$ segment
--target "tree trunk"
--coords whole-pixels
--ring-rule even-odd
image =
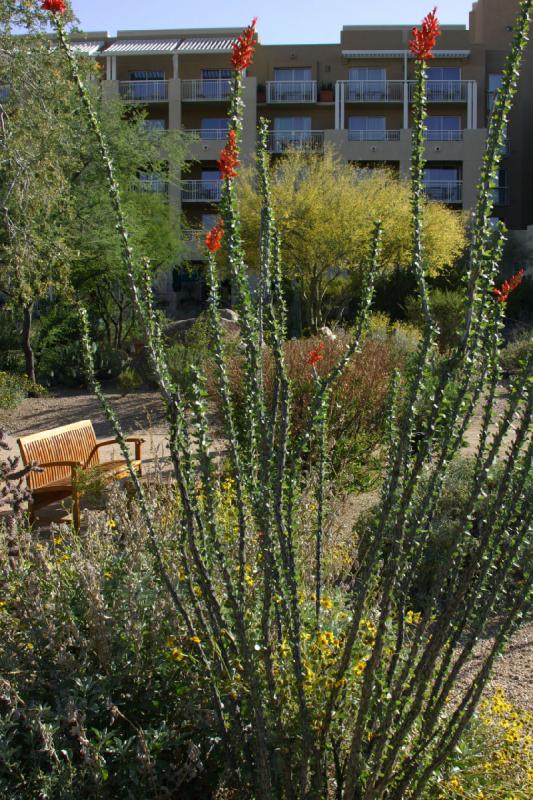
[[[32,316],[34,304],[30,303],[29,305],[24,306],[23,311],[22,344],[25,360],[26,375],[32,382],[36,382],[35,369],[35,360],[31,342]]]

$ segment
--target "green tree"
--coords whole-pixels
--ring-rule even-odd
[[[375,219],[383,221],[383,244],[382,269],[386,271],[409,264],[412,235],[409,185],[386,169],[362,170],[343,164],[332,149],[327,149],[322,156],[293,150],[274,165],[272,176],[272,203],[279,223],[283,259],[288,277],[298,289],[304,306],[304,320],[311,332],[323,325],[327,314],[328,299],[360,276],[365,265],[368,241]],[[459,257],[466,244],[465,227],[462,215],[438,203],[428,201],[424,207],[425,227],[424,240],[429,275],[438,274]],[[257,243],[259,235],[261,200],[253,170],[243,171],[239,187],[241,201],[243,234],[248,262],[254,268],[258,268]]]
[[[95,139],[80,108],[80,100],[69,79],[65,56],[45,32],[36,4],[17,3],[4,4],[0,12],[0,84],[9,88],[0,101],[0,203],[2,218],[0,225],[0,288],[11,307],[23,311],[22,344],[28,377],[35,380],[35,359],[30,339],[35,305],[47,297],[68,296],[73,287],[82,296],[96,319],[102,321],[110,345],[120,347],[133,319],[108,196],[102,189],[102,164],[98,158]],[[177,131],[166,132],[164,137],[146,129],[145,112],[102,97],[96,64],[88,57],[78,57],[80,72],[88,82],[115,160],[133,247],[148,257],[154,274],[176,262],[180,254],[179,224],[164,192],[145,192],[139,178],[143,171],[166,184],[176,182],[184,157],[183,136]],[[14,25],[25,28],[27,35],[22,37],[11,34]]]

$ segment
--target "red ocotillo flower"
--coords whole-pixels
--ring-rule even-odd
[[[423,20],[420,29],[416,27],[412,29],[412,36],[409,47],[414,56],[421,61],[426,61],[433,57],[433,49],[440,34],[440,25],[436,15],[437,10],[436,7]]]
[[[215,226],[207,233],[205,239],[205,243],[207,247],[210,252],[214,253],[221,249],[222,244],[223,232],[223,221],[219,220]]]
[[[231,179],[237,176],[236,168],[239,166],[240,162],[238,156],[239,152],[236,138],[236,134],[234,130],[231,130],[228,135],[228,139],[224,148],[221,152],[219,161],[217,162],[219,167],[221,180],[227,179]]]
[[[523,281],[525,270],[522,268],[508,280],[504,281],[499,288],[494,287],[492,291],[498,302],[505,302],[508,300],[509,294],[517,288]]]
[[[66,6],[64,0],[44,0],[41,7],[43,9],[51,12],[64,14],[66,10]]]
[[[310,366],[316,366],[317,363],[322,360],[323,356],[324,346],[325,348],[324,342],[320,342],[316,349],[312,350],[308,355],[307,360],[307,364]]]
[[[251,63],[253,58],[255,46],[256,28],[257,18],[254,18],[251,23],[238,38],[233,47],[233,52],[231,60],[231,64],[236,71],[241,71],[247,68]]]

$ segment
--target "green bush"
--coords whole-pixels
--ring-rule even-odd
[[[439,329],[439,348],[444,352],[457,345],[460,340],[464,323],[464,297],[461,292],[448,290],[434,289],[430,296],[430,304],[433,317]],[[410,296],[406,299],[404,309],[408,321],[418,327],[423,327],[424,320],[420,298],[416,296]]]
[[[501,352],[501,366],[505,373],[512,374],[518,372],[522,363],[526,358],[531,348],[532,336],[532,331],[527,329],[517,332]]]
[[[120,391],[122,395],[128,394],[144,385],[142,379],[133,367],[125,367],[119,374],[117,379]]]
[[[22,320],[20,314],[10,309],[4,307],[0,309],[0,370],[12,373],[24,374],[24,358],[21,346],[21,334]]]
[[[42,386],[29,380],[26,376],[4,372],[0,372],[0,408],[6,410],[15,408],[23,399],[29,395],[36,396],[44,394],[45,390]]]

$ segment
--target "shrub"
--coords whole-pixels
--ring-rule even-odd
[[[430,304],[433,317],[439,329],[439,344],[441,351],[446,352],[456,345],[460,339],[464,322],[464,295],[458,291],[435,289],[430,294]],[[405,311],[408,321],[419,327],[423,327],[423,316],[420,297],[410,296],[405,300]]]
[[[5,372],[0,372],[0,409],[10,410],[16,407],[27,395],[38,396],[45,394],[46,390],[38,384],[31,381],[24,375],[12,374]]]
[[[525,329],[515,334],[503,349],[501,353],[501,366],[505,373],[512,374],[518,372],[522,364],[526,359],[531,349],[532,344],[532,334],[531,330]]]
[[[125,367],[119,374],[117,379],[120,391],[122,395],[125,395],[140,388],[143,384],[142,379],[133,367]]]

